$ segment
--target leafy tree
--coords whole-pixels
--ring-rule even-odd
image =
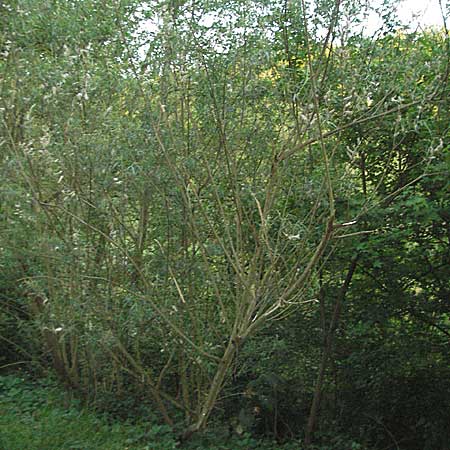
[[[2,101],[2,170],[7,181],[2,193],[5,231],[2,241],[11,275],[21,280],[19,298],[4,308],[8,322],[15,307],[35,326],[33,357],[49,361],[64,384],[91,398],[105,393],[121,395],[129,385],[150,395],[166,423],[173,427],[177,410],[186,416],[182,439],[205,427],[225,388],[229,384],[250,338],[293,313],[299,322],[322,314],[323,356],[307,434],[311,441],[344,296],[354,298],[353,315],[358,311],[357,296],[349,290],[353,273],[364,284],[382,268],[389,297],[400,290],[418,300],[424,289],[433,288],[433,306],[447,295],[435,270],[416,279],[399,274],[401,289],[384,264],[396,262],[396,254],[377,256],[379,241],[401,243],[412,259],[423,257],[407,237],[430,246],[428,257],[441,273],[442,242],[434,242],[436,225],[415,230],[412,216],[406,222],[401,207],[410,206],[436,224],[445,215],[442,148],[448,133],[445,120],[446,54],[447,36],[440,33],[389,33],[373,40],[351,31],[365,10],[358,2],[139,2],[72,2],[61,0],[34,2],[19,0],[4,9],[9,20],[1,22],[4,59],[0,64]],[[441,321],[419,307],[419,315],[444,330]],[[331,306],[324,297],[338,285],[343,287]],[[422,213],[429,196],[438,203]],[[261,378],[279,389],[278,378]],[[358,273],[369,264],[369,278]],[[342,286],[343,266],[350,275]],[[287,321],[283,331],[292,339]],[[329,264],[336,261],[339,270],[333,271]],[[304,336],[298,346],[309,347]],[[335,311],[327,322],[327,308]],[[387,32],[396,24],[389,18]],[[383,231],[372,240],[371,231]]]

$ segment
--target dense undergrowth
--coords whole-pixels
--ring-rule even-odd
[[[115,411],[105,412],[83,406],[78,399],[73,398],[52,379],[33,379],[20,373],[0,376],[0,450],[166,450],[182,447],[191,450],[225,450],[268,449],[298,450],[302,448],[301,441],[293,441],[284,444],[269,440],[256,440],[246,433],[239,436],[225,425],[213,427],[206,433],[194,437],[190,442],[180,445],[176,432],[169,427],[148,420],[152,415],[150,409],[147,415],[129,416],[128,420],[119,419],[117,414],[127,414],[127,404],[118,404]],[[344,449],[363,450],[362,446],[339,437],[332,447],[328,446],[312,447],[318,450]]]

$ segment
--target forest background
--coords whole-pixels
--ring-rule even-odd
[[[121,418],[137,418],[170,426],[180,443],[187,443],[208,426],[242,436],[334,448],[402,449],[448,450],[450,441],[449,192],[449,38],[444,4],[442,28],[412,31],[400,25],[389,0],[375,7],[384,24],[369,36],[364,21],[373,10],[365,1],[201,1],[14,0],[0,3],[1,183],[0,190],[0,330],[2,371],[25,370],[36,376],[55,376],[66,389],[89,406]]]

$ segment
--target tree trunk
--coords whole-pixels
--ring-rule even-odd
[[[354,273],[359,255],[356,255],[351,262],[346,278],[342,286],[337,299],[328,331],[326,331],[325,342],[314,394],[307,425],[305,437],[305,442],[306,446],[311,445],[316,424],[321,401],[326,370],[333,348],[335,334],[338,324],[343,301],[344,300]]]
[[[234,338],[230,340],[220,361],[206,398],[200,410],[197,420],[192,425],[187,428],[181,437],[181,441],[186,441],[196,432],[204,429],[211,413],[216,403],[218,397],[230,368],[237,350],[237,345]]]

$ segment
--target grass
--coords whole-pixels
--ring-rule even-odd
[[[152,422],[148,414],[144,417],[133,417],[133,421],[121,421],[81,406],[75,399],[68,402],[67,395],[55,382],[47,379],[41,380],[33,380],[23,376],[8,375],[0,377],[0,450],[168,450],[178,448],[177,436],[170,427]],[[281,445],[270,440],[257,440],[246,434],[239,436],[229,434],[226,425],[197,435],[183,446],[185,450],[301,450],[302,446],[297,440]],[[338,447],[313,447],[317,450],[339,450]],[[356,449],[363,448],[345,445],[339,448]]]
[[[47,381],[35,382],[15,376],[0,377],[0,450],[94,450],[98,449],[113,450],[136,450],[155,449],[168,450],[176,447],[176,442],[169,429],[163,426],[143,424],[139,425],[123,422],[110,423],[107,417],[97,415],[93,412],[80,407],[76,402],[71,402],[71,406],[65,407],[65,394],[53,383]]]

